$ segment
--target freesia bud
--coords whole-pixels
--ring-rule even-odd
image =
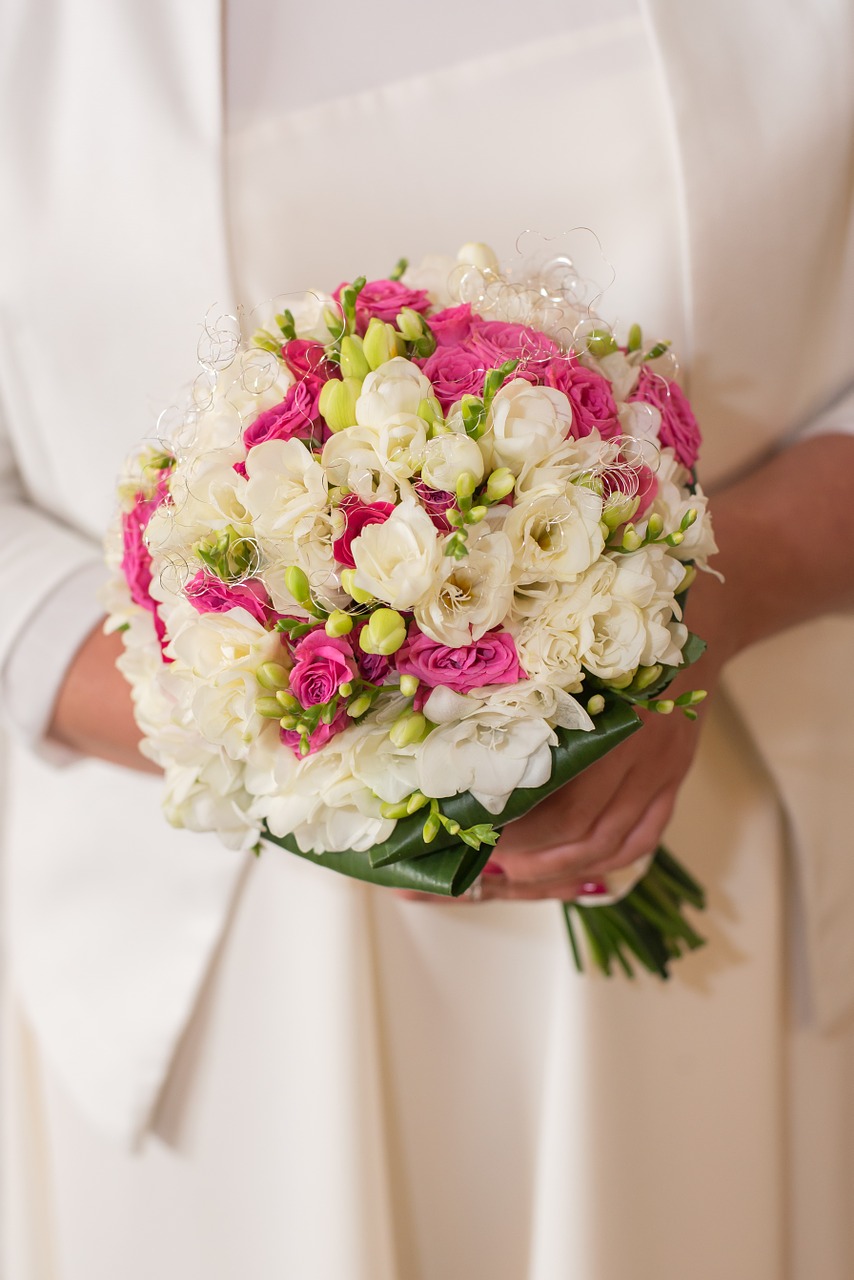
[[[369,710],[372,702],[370,693],[362,693],[347,705],[346,711],[348,716],[355,719],[359,717]]]
[[[408,816],[408,809],[406,800],[397,802],[383,802],[380,807],[380,812],[382,817],[392,820],[398,820]]]
[[[361,393],[362,383],[360,379],[346,376],[343,380],[331,379],[325,382],[319,397],[319,409],[330,430],[336,432],[354,425],[356,421],[355,410],[356,403]]]
[[[343,379],[352,378],[363,380],[371,370],[364,353],[362,340],[356,336],[346,336],[341,340],[340,365]]]
[[[400,748],[420,742],[427,735],[428,725],[425,715],[417,712],[407,712],[400,716],[391,726],[389,730],[389,736],[393,744]]]
[[[587,704],[587,711],[592,716],[598,715],[604,710],[605,704],[605,698],[600,694],[592,695]]]
[[[400,648],[406,639],[406,624],[400,613],[393,609],[380,607],[372,613],[367,624],[360,633],[359,638],[360,647],[367,653],[389,656]]]
[[[287,669],[280,664],[272,661],[261,664],[256,672],[256,679],[263,688],[273,691],[287,688],[289,681],[289,675]]]
[[[297,566],[291,566],[285,571],[284,580],[286,589],[297,602],[304,607],[311,605],[311,598],[308,579],[304,571]]]
[[[632,686],[635,691],[640,692],[651,686],[660,678],[663,668],[660,663],[644,667],[639,667],[632,683]]]
[[[467,242],[458,251],[457,262],[470,265],[484,272],[497,272],[499,264],[498,260],[493,250],[486,244],[479,242]]]
[[[647,531],[649,539],[657,539],[661,534],[663,530],[663,519],[659,514],[653,513],[649,518],[647,524]]]
[[[691,508],[684,515],[680,524],[680,531],[685,532],[689,527],[695,523],[698,517],[697,509]]]
[[[649,705],[651,709],[662,715],[670,715],[673,711],[676,703],[672,700],[657,700],[651,702]]]
[[[363,342],[363,352],[371,370],[375,370],[399,354],[397,334],[392,326],[381,321],[376,316],[370,320]]]
[[[272,719],[279,719],[282,713],[282,709],[275,696],[269,695],[258,697],[255,704],[255,709],[262,717]]]
[[[336,609],[330,615],[325,624],[325,631],[328,636],[332,638],[342,637],[350,633],[353,628],[353,621],[349,614],[341,610]]]
[[[353,686],[351,682],[348,681],[343,683],[339,686],[338,693],[345,698],[349,697],[353,691]]]
[[[486,487],[486,496],[489,502],[496,503],[508,496],[515,490],[516,479],[509,468],[503,467],[497,469],[490,474]]]
[[[675,531],[666,538],[668,545],[675,547],[680,545],[684,540],[684,534],[680,531]]]
[[[623,549],[630,552],[637,550],[642,546],[643,540],[641,536],[631,524],[626,527],[621,544]]]
[[[297,698],[287,690],[279,690],[275,696],[281,708],[286,711],[297,712],[301,710],[301,705]]]
[[[416,812],[429,803],[428,798],[419,791],[415,791],[409,797],[407,803],[407,814],[410,815]]]
[[[440,820],[436,814],[431,812],[424,824],[422,831],[422,839],[425,844],[431,843],[439,833],[441,826]]]
[[[400,677],[400,691],[406,697],[413,697],[417,691],[420,683],[417,677],[411,674],[402,674]]]
[[[354,581],[355,573],[355,569],[346,569],[341,572],[341,583],[342,587],[355,602],[361,604],[369,604],[373,602],[374,598],[371,594],[357,587]]]
[[[463,472],[457,480],[455,490],[457,498],[460,502],[469,498],[474,494],[477,483],[476,477],[470,472]]]
[[[684,576],[676,592],[681,593],[687,590],[693,583],[697,575],[697,570],[695,565],[691,564],[686,564]]]
[[[632,497],[624,494],[614,493],[607,498],[602,513],[602,520],[610,532],[622,525],[631,520],[640,505],[640,499],[636,496]]]
[[[406,341],[417,342],[424,334],[425,330],[421,315],[412,309],[404,306],[396,317],[397,329]]]
[[[488,508],[483,505],[479,505],[472,507],[468,514],[468,522],[472,524],[476,524],[481,522],[487,514]]]
[[[286,714],[279,719],[280,727],[287,731],[294,731],[298,725],[298,719],[296,715],[292,714]]]
[[[440,425],[444,425],[444,421],[440,403],[433,397],[428,397],[420,402],[417,411],[417,416],[426,422],[431,426]]]
[[[612,333],[607,330],[593,328],[586,336],[586,343],[589,353],[595,358],[599,359],[618,350],[618,345]]]

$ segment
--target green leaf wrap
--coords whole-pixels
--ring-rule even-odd
[[[301,852],[292,836],[278,838],[265,831],[264,838],[315,863],[374,884],[458,897],[471,885],[490,857],[490,847],[473,850],[442,830],[430,845],[424,845],[421,835],[426,812],[422,811],[398,822],[390,838],[368,851],[319,854]],[[549,781],[541,787],[517,789],[499,815],[491,815],[468,792],[441,801],[442,811],[466,828],[484,821],[500,827],[524,814],[640,728],[640,717],[623,701],[614,701],[597,717],[593,731],[557,730],[559,744],[552,748],[553,768]]]

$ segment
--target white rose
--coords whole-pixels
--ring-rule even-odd
[[[421,401],[432,395],[432,385],[416,365],[403,357],[395,357],[367,375],[362,386],[362,391],[356,403],[356,424],[377,430],[382,427],[386,420],[399,414],[416,414]]]
[[[371,427],[352,426],[333,434],[323,447],[321,463],[330,485],[345,487],[367,502],[384,500],[393,502],[396,497],[396,485],[388,470],[387,457],[381,456],[381,432]]]
[[[505,520],[503,527],[513,546],[516,581],[521,583],[551,580],[568,581],[586,570],[603,552],[604,540],[601,528],[602,498],[588,488],[569,485],[564,495],[550,491],[537,491],[515,505]]]
[[[248,849],[257,842],[260,834],[259,824],[248,812],[250,798],[242,786],[242,769],[220,754],[201,751],[197,761],[171,765],[166,772],[166,788],[163,805],[166,818],[174,826],[200,832],[215,831],[226,846],[238,850]]]
[[[634,671],[641,663],[641,658],[647,643],[647,632],[643,610],[630,602],[622,600],[612,600],[607,611],[597,615],[594,620],[593,637],[581,656],[585,667],[595,675],[604,680],[618,679]]]
[[[575,477],[593,472],[600,468],[607,446],[595,429],[579,440],[569,437],[544,458],[526,461],[518,475],[516,487],[517,498],[528,495],[539,489],[550,489],[563,492]]]
[[[388,520],[381,524],[368,525],[351,544],[351,551],[356,567],[354,579],[356,586],[395,608],[411,609],[426,595],[443,569],[442,545],[435,528],[426,512],[412,500],[397,506]]]
[[[500,389],[493,401],[488,418],[484,441],[491,447],[493,467],[507,467],[517,476],[526,463],[544,458],[558,448],[569,434],[572,420],[572,412],[567,396],[553,388],[533,386],[523,379],[515,379]]]
[[[682,565],[672,557],[664,547],[653,545],[614,560],[616,570],[610,588],[610,602],[607,608],[593,618],[594,637],[582,656],[583,663],[592,673],[603,679],[615,679],[627,674],[640,665],[649,666],[659,662],[677,666],[681,661],[681,649],[687,636],[687,629],[673,619],[682,615],[674,597],[684,573]]]
[[[520,662],[529,677],[547,682],[567,691],[579,692],[583,685],[582,656],[592,645],[594,638],[594,617],[610,604],[609,588],[616,572],[614,564],[606,560],[598,562],[572,584],[562,584],[555,598],[544,602],[539,612],[510,625]]]
[[[415,616],[420,628],[436,642],[453,648],[471,643],[502,622],[510,609],[513,593],[512,581],[513,551],[510,541],[502,531],[469,538],[469,554],[459,561],[445,556],[443,576],[435,579],[427,593],[415,607]]]
[[[538,717],[520,717],[494,710],[480,710],[462,720],[439,726],[430,733],[422,745],[418,761],[419,787],[425,795],[441,799],[467,791],[492,814],[500,814],[515,788],[541,786],[550,778],[552,769],[551,746],[557,744],[557,737],[546,721]]]
[[[477,443],[468,436],[451,432],[432,438],[426,445],[421,477],[431,489],[454,493],[458,481],[462,475],[468,473],[473,476],[475,484],[479,484],[483,478],[485,467],[482,453]]]

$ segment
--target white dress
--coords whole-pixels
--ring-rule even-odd
[[[573,972],[557,904],[415,904],[327,873],[271,848],[247,869],[229,928],[160,1100],[151,1136],[129,1157],[82,1119],[19,1014],[13,1013],[10,1036],[13,1168],[9,1280],[234,1280],[457,1280],[683,1280],[845,1280],[853,1274],[852,1184],[854,1033],[822,1037],[798,1026],[784,952],[787,936],[798,966],[797,927],[786,902],[783,828],[775,791],[723,695],[710,717],[667,841],[709,887],[708,948],[678,964],[672,982],[581,979]],[[643,23],[631,14],[564,30],[558,17],[543,37],[527,25],[515,44],[474,53],[462,35],[453,64],[436,65],[428,49],[415,79],[371,72],[378,89],[349,84],[278,113],[234,115],[226,171],[237,295],[251,303],[292,286],[330,287],[358,273],[381,274],[404,252],[414,257],[477,237],[507,254],[524,228],[594,227],[617,274],[603,311],[679,341],[686,333],[679,194],[663,98]]]

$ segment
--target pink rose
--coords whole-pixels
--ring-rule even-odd
[[[610,382],[602,375],[577,363],[556,362],[546,370],[546,385],[551,386],[567,395],[573,411],[573,419],[570,434],[575,440],[587,436],[595,428],[604,439],[609,439],[620,434],[621,430]]]
[[[282,355],[291,373],[298,379],[304,379],[307,375],[316,376],[325,381],[332,376],[337,376],[336,367],[328,361],[322,344],[313,340],[295,339],[286,342],[282,347]]]
[[[289,388],[284,399],[278,404],[260,414],[244,431],[243,440],[247,450],[269,440],[299,438],[307,441],[319,437],[322,427],[319,411],[319,397],[324,383],[321,378],[309,375]]]
[[[444,309],[428,317],[428,321],[438,346],[447,346],[458,345],[466,341],[472,332],[473,326],[473,318],[470,304],[463,304],[456,307]]]
[[[351,550],[351,544],[367,525],[385,522],[394,511],[394,504],[386,502],[365,503],[356,494],[348,494],[343,499],[339,508],[345,519],[345,527],[340,537],[333,542],[333,554],[337,562],[348,568],[355,568],[355,562]]]
[[[678,384],[644,368],[634,392],[629,397],[630,401],[648,403],[661,412],[660,442],[663,446],[672,448],[678,461],[689,469],[693,469],[698,457],[701,440],[701,433],[688,400]]]
[[[445,513],[452,507],[456,506],[456,498],[454,494],[441,490],[434,490],[420,480],[415,483],[414,487],[417,497],[429,516],[435,527],[442,535],[450,532],[451,526]]]
[[[438,346],[429,358],[415,361],[432,384],[434,393],[446,413],[464,394],[481,395],[486,373],[491,364],[483,353],[464,347]]]
[[[309,749],[308,754],[313,754],[324,746],[335,736],[346,728],[351,722],[346,711],[346,707],[342,705],[329,725],[321,722],[309,737]],[[280,740],[298,755],[301,741],[300,735],[297,731],[280,729]]]
[[[412,624],[406,641],[395,657],[395,666],[400,674],[412,674],[429,687],[444,686],[458,693],[464,693],[485,685],[513,683],[526,678],[518,659],[514,641],[509,633],[499,630],[488,632],[479,639],[468,645],[452,648],[436,643]]]
[[[345,637],[332,638],[327,635],[323,627],[319,626],[297,642],[293,650],[295,662],[290,674],[290,690],[303,707],[326,703],[336,694],[342,685],[351,682],[358,676],[358,670],[349,640]]]
[[[274,614],[268,595],[262,583],[257,580],[250,579],[240,584],[226,584],[213,575],[200,571],[186,586],[185,593],[188,600],[199,613],[223,613],[233,608],[242,607],[262,625],[267,626]]]
[[[169,495],[165,477],[163,473],[152,498],[146,499],[142,493],[137,494],[133,510],[122,514],[123,557],[120,565],[132,599],[135,604],[151,613],[157,636],[162,652],[167,642],[166,629],[159,612],[158,602],[153,599],[150,592],[151,579],[151,556],[144,541],[144,533],[154,511],[166,501]],[[163,653],[164,663],[173,661]]]
[[[359,294],[356,303],[356,326],[359,334],[364,334],[371,318],[377,318],[388,323],[393,323],[402,308],[407,307],[420,313],[425,313],[431,304],[427,291],[411,289],[399,282],[386,279],[367,282]],[[340,303],[340,294],[347,285],[342,283],[332,296]]]
[[[472,348],[480,351],[490,367],[498,367],[510,359],[517,359],[520,363],[512,376],[524,378],[535,384],[541,383],[552,360],[561,355],[560,349],[550,338],[528,326],[495,321],[476,323],[471,344]]]

